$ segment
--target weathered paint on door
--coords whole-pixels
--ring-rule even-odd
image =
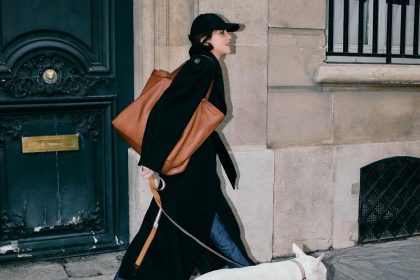
[[[132,2],[127,0],[120,1],[106,0],[34,0],[1,0],[0,5],[0,247],[13,248],[0,253],[0,261],[9,261],[24,257],[28,258],[76,254],[123,248],[128,241],[127,198],[127,146],[117,138],[110,121],[129,101],[133,95]]]

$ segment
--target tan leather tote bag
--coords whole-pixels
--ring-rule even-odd
[[[153,107],[165,91],[170,85],[173,79],[182,67],[182,65],[171,73],[161,70],[154,70],[148,80],[140,96],[122,111],[112,122],[113,126],[128,143],[131,147],[139,153],[141,152],[142,141],[148,117]],[[160,173],[166,175],[173,175],[178,174],[184,171],[192,155],[224,119],[224,114],[208,101],[210,95],[213,87],[214,79],[210,85],[205,97],[201,101],[177,143],[168,156]]]

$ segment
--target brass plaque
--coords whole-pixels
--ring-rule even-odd
[[[79,141],[77,133],[70,135],[60,135],[40,136],[26,137],[22,137],[22,152],[25,153],[54,152],[57,151],[66,151],[79,150]]]

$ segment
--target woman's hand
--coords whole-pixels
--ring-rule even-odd
[[[154,171],[144,166],[139,167],[141,168],[141,177],[142,175],[144,179],[149,179],[154,173]]]

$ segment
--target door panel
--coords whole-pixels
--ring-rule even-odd
[[[38,0],[34,1],[20,0],[1,0],[0,5],[0,65],[3,64],[3,71],[12,66],[22,54],[35,48],[50,47],[55,47],[73,54],[92,72],[109,72],[112,53],[112,46],[114,37],[111,31],[115,12],[110,10],[113,3],[109,0],[62,0],[58,1],[50,0]],[[118,2],[122,5],[130,4],[127,0]],[[128,26],[128,30],[133,29]]]
[[[0,262],[28,258],[79,254],[124,248],[128,241],[127,206],[127,146],[117,138],[110,122],[118,111],[130,101],[133,95],[132,40],[132,3],[128,1],[119,1],[117,10],[112,0],[63,0],[59,1],[45,0],[28,1],[20,0],[1,0],[0,5],[0,213],[0,246],[12,245],[16,249],[0,256]]]

